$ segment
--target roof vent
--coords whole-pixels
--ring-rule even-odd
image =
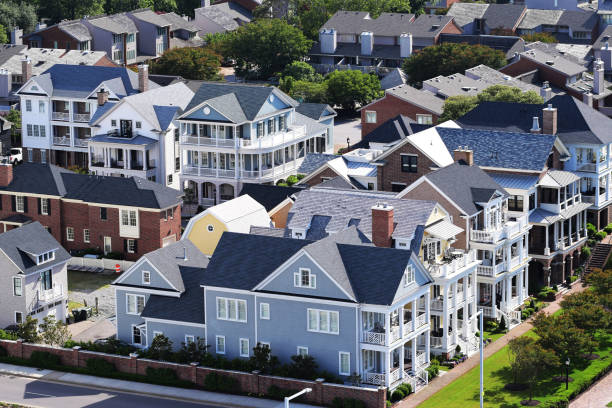
[[[183,250],[183,260],[186,261],[188,260],[187,255],[186,247],[184,247]]]
[[[554,65],[554,61],[552,60],[548,60],[547,59],[546,64],[550,66]]]

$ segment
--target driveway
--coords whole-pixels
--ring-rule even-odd
[[[351,145],[358,143],[361,139],[361,128],[360,117],[355,118],[345,119],[339,119],[335,121],[334,132],[334,152],[337,152],[339,148],[347,147],[347,138],[349,139]]]

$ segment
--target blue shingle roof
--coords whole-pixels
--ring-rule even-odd
[[[103,105],[98,107],[94,113],[91,117],[90,122],[89,121],[90,126],[94,123],[107,112],[114,107],[117,103],[115,102],[107,102]]]
[[[167,130],[173,119],[175,115],[179,110],[179,107],[175,106],[163,106],[153,105],[153,108],[158,119],[160,126],[160,130],[163,131]]]
[[[460,147],[466,146],[474,152],[474,163],[480,167],[514,169],[537,171],[543,171],[556,139],[556,135],[523,133],[515,133],[499,131],[443,128],[436,129],[450,153]]]

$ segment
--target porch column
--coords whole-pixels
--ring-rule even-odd
[[[126,149],[126,155],[125,160],[129,169],[131,169],[132,168],[131,163],[131,151],[132,150]]]
[[[403,343],[400,347],[399,367],[400,371],[400,378],[403,378],[404,376],[404,362],[405,352],[404,345]]]
[[[453,339],[453,343],[456,343],[457,337],[458,324],[457,301],[458,292],[457,290],[458,282],[455,282],[452,287],[453,287],[453,316],[452,325]]]
[[[524,296],[526,297],[528,296],[528,292],[529,274],[529,270],[527,265],[524,270],[524,292]]]
[[[259,166],[258,169],[259,174],[259,178],[261,178],[262,174],[262,156],[260,152],[259,154],[257,154]]]
[[[387,345],[387,347],[390,343],[391,332],[390,327],[390,313],[385,313],[385,334],[386,332],[385,339],[385,345]]]
[[[411,349],[412,355],[412,371],[416,373],[417,363],[416,359],[417,351],[417,337],[414,337],[412,340],[412,351]],[[429,335],[430,334],[427,334],[427,338]]]
[[[584,236],[587,236],[586,226],[587,224],[587,212],[585,209],[583,212],[583,225],[582,223],[583,228],[583,232]]]
[[[559,232],[559,222],[555,222],[554,225],[554,249],[555,251],[558,250]]]
[[[129,168],[128,165],[127,154],[128,150],[127,149],[123,149],[123,156],[124,161],[123,166],[124,169],[128,169]]]
[[[403,319],[403,314],[404,306],[402,305],[401,307],[397,309],[398,313],[399,327],[399,338],[403,338],[404,336],[403,330],[404,326]]]
[[[220,185],[214,184],[215,186],[215,204],[219,204],[221,199],[220,196]]]
[[[431,323],[431,294],[428,290],[425,295],[425,305],[426,314],[425,312],[426,318],[426,323],[429,324]]]
[[[506,278],[506,298],[507,310],[511,310],[510,304],[512,300],[512,290],[511,292],[512,284],[512,276]]]
[[[390,382],[391,360],[391,351],[387,352],[384,352],[385,360],[385,383],[388,388],[390,386]]]
[[[545,227],[545,254],[549,254],[550,253],[549,240],[548,230],[549,226],[547,224]]]
[[[507,283],[507,277],[503,277],[505,278],[500,282],[502,287],[502,298],[501,302],[504,303],[508,302],[507,301],[506,293],[507,293],[506,289]]]
[[[426,362],[429,363],[430,361],[430,335],[429,333],[425,333],[425,354]]]
[[[520,301],[521,303],[524,298],[523,289],[523,280],[524,268],[519,272],[517,280],[517,296],[519,303]]]
[[[492,293],[491,297],[492,303],[492,312],[493,316],[491,317],[495,318],[497,317],[496,308],[496,283],[494,283],[490,286],[492,286]]]
[[[418,312],[418,304],[417,300],[413,300],[411,305],[412,309],[411,325],[413,333],[416,329],[416,319]]]
[[[448,331],[449,326],[448,321],[448,317],[449,313],[448,308],[448,286],[446,285],[444,286],[443,299],[443,305],[442,312],[443,320],[442,324],[443,328],[443,336],[442,343],[446,348],[447,343]]]
[[[88,150],[89,150],[88,159],[88,169],[90,169],[92,164],[92,158],[94,150],[92,147],[89,147]],[[49,157],[49,162],[51,162],[51,157]],[[51,156],[51,154],[48,155]]]
[[[201,205],[204,191],[203,189],[204,187],[204,183],[202,182],[195,182],[196,186],[196,190],[195,192],[197,196],[197,199],[198,205]]]
[[[572,221],[573,217],[570,217],[568,221],[568,236],[570,241],[570,245],[571,245],[573,241],[572,236]]]
[[[560,221],[561,229],[561,234],[560,238],[562,241],[563,246],[565,242],[564,240],[565,236],[564,227],[564,222],[562,221]]]
[[[143,170],[146,172],[148,169],[148,163],[146,146],[143,150]]]

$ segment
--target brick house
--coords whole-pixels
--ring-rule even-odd
[[[93,248],[105,253],[122,253],[127,260],[135,260],[145,254],[180,239],[181,230],[180,219],[181,192],[140,178],[108,177],[78,174],[52,165],[44,164],[25,163],[19,166],[0,165],[0,230],[5,231],[33,221],[39,221],[68,252]]]

